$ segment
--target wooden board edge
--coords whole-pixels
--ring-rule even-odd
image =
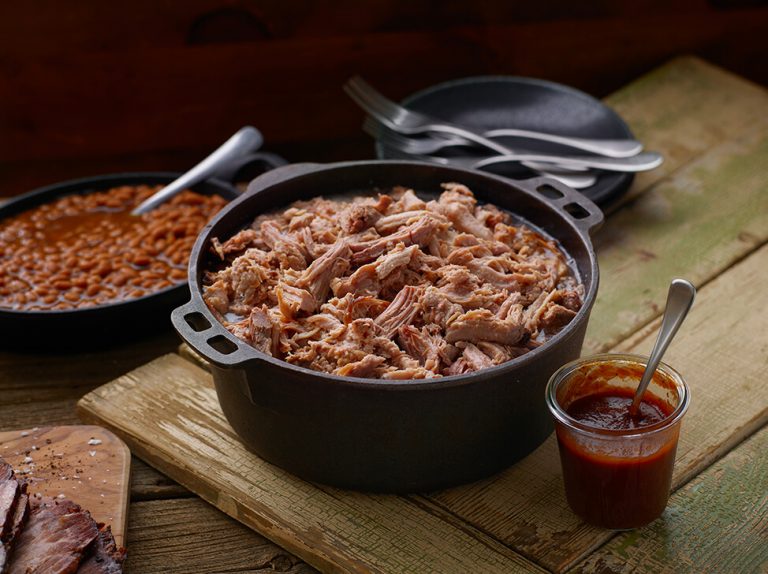
[[[217,501],[210,491],[210,487],[200,481],[192,480],[193,473],[181,477],[172,464],[163,464],[161,457],[152,455],[158,452],[149,444],[133,436],[125,436],[132,452],[150,466],[171,478],[210,504],[234,519],[240,521],[237,505],[235,501],[217,507]],[[316,549],[310,549],[300,540],[289,536],[287,531],[265,524],[257,531],[266,538],[297,556],[312,566],[324,572],[344,572],[328,557],[321,558],[318,554]],[[96,412],[89,410],[88,405],[88,394],[77,402],[77,414],[83,420],[92,424],[100,424],[114,433],[121,432],[118,427],[100,418]]]
[[[261,511],[267,518],[231,497],[223,498],[212,490],[211,486],[191,473],[182,473],[182,467],[170,463],[166,464],[155,447],[135,436],[126,433],[125,440],[133,453],[149,465],[176,481],[225,514],[253,529],[266,538],[323,572],[338,572],[371,573],[380,571],[355,559],[337,554],[333,555],[323,552],[303,539],[294,535],[288,530],[280,526],[278,517],[274,516],[269,508],[261,506]],[[528,572],[532,574],[543,574],[549,571],[499,540],[467,523],[458,524],[452,520],[446,520],[443,511],[431,511],[409,497],[399,497],[405,502],[445,523],[450,527],[462,532],[495,553],[516,564],[519,568],[516,572]],[[106,420],[101,419],[98,413],[89,409],[89,396],[85,395],[77,404],[77,412],[82,421],[99,424],[115,433],[120,433],[120,428]],[[314,485],[327,494],[331,494],[323,485]]]
[[[123,514],[123,519],[121,525],[122,529],[122,533],[119,537],[115,535],[115,540],[118,547],[126,547],[128,532],[128,523],[131,500],[130,486],[131,482],[131,462],[132,452],[126,443],[118,435],[102,425],[89,425],[99,429],[99,431],[107,433],[113,437],[125,455],[126,462],[123,473],[121,477],[123,492],[122,492],[125,502]]]

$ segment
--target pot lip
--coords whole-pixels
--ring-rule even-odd
[[[351,388],[386,391],[404,390],[417,391],[464,386],[499,377],[547,356],[556,346],[572,336],[583,322],[587,322],[596,298],[599,282],[599,271],[595,251],[588,233],[563,216],[547,198],[531,191],[525,187],[525,180],[517,181],[486,173],[418,161],[402,160],[361,160],[327,163],[297,164],[305,168],[294,176],[269,183],[269,187],[294,179],[312,177],[327,171],[378,166],[417,166],[434,171],[463,174],[476,180],[481,178],[516,190],[531,196],[550,209],[572,227],[587,247],[589,266],[593,279],[580,310],[569,324],[544,344],[519,357],[498,365],[470,373],[425,379],[394,380],[339,376],[294,365],[266,354],[244,343],[229,332],[211,312],[203,300],[201,287],[197,278],[197,263],[200,252],[207,241],[213,227],[224,217],[264,188],[251,189],[250,185],[247,191],[223,208],[204,228],[200,233],[189,260],[189,284],[191,295],[190,303],[209,320],[217,335],[222,335],[250,356],[236,364],[223,366],[224,369],[248,368],[254,363],[268,363],[274,367],[288,370],[315,380]],[[291,169],[290,165],[281,169]]]

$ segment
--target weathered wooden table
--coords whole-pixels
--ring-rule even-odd
[[[534,518],[527,529],[510,528],[504,517],[488,512],[487,500],[508,499],[509,515],[536,515],[537,507],[548,502],[536,499],[536,484],[526,493],[506,491],[504,477],[484,482],[481,496],[466,497],[467,490],[458,489],[432,495],[431,500],[471,523],[490,552],[502,552],[520,571],[629,572],[768,572],[768,387],[764,382],[768,364],[768,130],[768,91],[695,59],[681,57],[607,98],[649,148],[663,151],[667,160],[661,168],[638,177],[629,195],[616,206],[595,239],[601,267],[601,289],[591,320],[584,354],[604,350],[647,352],[652,344],[669,280],[677,275],[694,281],[700,293],[691,315],[666,358],[693,386],[692,408],[684,421],[675,478],[676,490],[663,517],[644,529],[603,537],[601,546],[585,548],[578,535],[558,538],[558,531],[538,529]],[[129,518],[129,573],[309,571],[313,568],[209,505],[134,457]],[[169,332],[103,353],[54,355],[0,353],[0,430],[77,422],[74,403],[88,391],[154,358],[177,350],[179,340]],[[459,572],[455,557],[441,564],[439,552],[430,552],[431,564],[415,564],[412,571]],[[380,571],[374,562],[358,570]]]

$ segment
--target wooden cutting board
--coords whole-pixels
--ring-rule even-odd
[[[63,495],[90,512],[94,519],[110,526],[118,546],[124,546],[126,530],[130,472],[130,452],[126,444],[111,432],[100,426],[76,425],[33,428],[14,431],[0,432],[0,456],[11,465],[18,476],[28,481],[30,493],[38,493],[53,497]]]

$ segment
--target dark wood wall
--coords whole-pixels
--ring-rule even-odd
[[[137,0],[126,2],[38,0],[34,2],[5,2],[0,9],[0,195],[12,195],[59,179],[111,171],[143,169],[184,169],[246,122],[263,130],[270,148],[293,160],[327,160],[371,157],[373,148],[360,131],[361,113],[340,89],[350,75],[361,74],[395,99],[439,81],[468,75],[511,74],[541,77],[569,84],[601,97],[679,53],[693,53],[762,84],[768,84],[768,3],[749,1],[664,0],[528,1],[346,0],[319,2],[304,0]]]

